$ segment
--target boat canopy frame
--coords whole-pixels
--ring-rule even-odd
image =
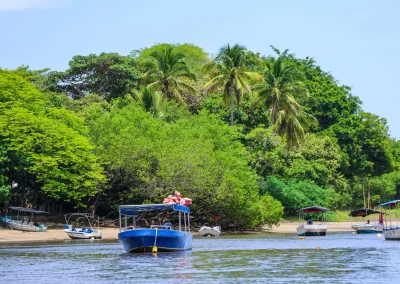
[[[93,229],[93,224],[97,223],[97,227],[99,228],[99,218],[96,219],[92,214],[88,213],[66,213],[65,216],[66,224],[69,225],[71,221],[71,226],[73,226],[73,224],[77,223],[77,221],[82,219],[86,219],[89,224],[89,226]],[[77,219],[76,219],[72,221],[71,218],[75,216],[78,216]],[[91,221],[92,219],[92,223]]]
[[[20,212],[35,214],[50,214],[50,213],[45,211],[39,210],[29,208],[19,207],[11,206],[9,207],[8,208],[8,209]]]
[[[365,217],[373,214],[377,214],[381,213],[380,211],[368,209],[364,208],[365,209],[359,209],[351,211],[349,214],[350,217]]]
[[[121,233],[123,230],[122,223],[122,219],[124,219],[124,230],[128,230],[129,228],[133,229],[137,229],[136,222],[136,217],[138,217],[139,213],[143,212],[154,211],[169,211],[171,210],[179,212],[179,231],[182,231],[182,212],[183,216],[184,232],[190,232],[190,208],[182,205],[176,204],[143,204],[141,205],[119,205],[119,228]],[[132,226],[128,226],[128,217],[132,217]]]
[[[299,223],[300,225],[304,225],[305,222],[304,217],[304,213],[322,213],[321,220],[322,224],[325,224],[327,221],[327,211],[329,211],[329,209],[323,207],[317,206],[309,206],[311,207],[307,207],[299,209],[297,211],[299,214]]]
[[[387,230],[399,228],[398,206],[398,205],[400,202],[400,200],[393,200],[383,203],[379,204],[378,207],[382,207],[383,209],[388,211],[388,213],[385,212],[384,223],[384,230]],[[395,215],[394,213],[395,220],[392,220],[392,213],[390,209],[393,207],[395,210]]]
[[[36,214],[50,214],[50,213],[45,211],[28,208],[12,206],[11,206],[7,208],[14,211],[18,211],[17,212],[16,220],[13,221],[19,221],[20,219],[20,213],[26,213],[30,214],[30,218],[26,215],[22,215],[21,218],[23,218],[23,221],[29,223],[29,222],[33,222],[33,215]],[[11,221],[12,219],[12,217],[10,216],[6,216],[7,219],[8,217]]]

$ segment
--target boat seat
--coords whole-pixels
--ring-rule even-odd
[[[167,222],[162,225],[162,229],[164,229],[171,230],[172,228],[172,224],[169,222]]]
[[[64,229],[69,229],[69,225],[67,224],[65,224],[64,227]]]
[[[88,228],[87,231],[87,233],[92,233],[94,231],[90,228]]]
[[[72,228],[72,231],[76,232],[76,228]]]

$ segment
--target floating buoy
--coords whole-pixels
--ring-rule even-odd
[[[300,240],[304,240],[306,238],[304,236],[300,236],[299,238]]]
[[[378,233],[377,236],[379,238],[383,235],[380,233]]]
[[[317,246],[316,249],[320,249],[320,246]]]
[[[158,251],[157,247],[155,246],[153,246],[152,251],[152,253],[157,253]]]
[[[352,234],[356,234],[356,232],[352,232]]]

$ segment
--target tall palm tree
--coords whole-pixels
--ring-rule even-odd
[[[303,83],[304,81],[304,76],[289,59],[287,49],[281,54],[278,49],[274,49],[278,54],[280,56],[276,59],[271,59],[265,62],[266,67],[264,73],[264,77],[265,81],[261,84],[255,86],[254,88],[257,92],[257,97],[254,103],[256,105],[263,104],[266,110],[271,110],[270,126],[274,125],[278,118],[278,112],[283,109],[291,109],[296,112],[299,112],[301,106],[297,103],[296,98],[301,96],[308,95],[308,90]]]
[[[208,93],[212,93],[218,89],[223,88],[224,101],[226,105],[230,104],[230,124],[233,125],[234,97],[235,95],[237,104],[239,105],[245,92],[251,94],[251,89],[248,83],[250,80],[258,81],[262,80],[262,76],[255,72],[247,72],[247,51],[245,47],[239,45],[235,45],[231,48],[229,44],[225,47],[223,47],[213,61],[206,63],[203,67],[203,72],[210,74],[211,80],[205,84]]]
[[[151,91],[160,91],[166,98],[174,100],[180,104],[184,103],[182,95],[185,91],[193,95],[196,91],[186,80],[196,80],[195,74],[190,71],[184,59],[184,54],[177,52],[176,53],[173,46],[167,46],[161,50],[156,50],[150,54],[150,58],[144,63],[145,67],[149,70],[146,75],[152,83],[147,86]]]

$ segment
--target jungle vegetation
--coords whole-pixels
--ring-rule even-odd
[[[239,228],[278,224],[283,215],[292,216],[298,208],[314,205],[324,206],[334,210],[347,210],[363,207],[363,195],[369,187],[373,205],[400,197],[400,143],[390,137],[386,119],[362,110],[362,101],[351,94],[351,88],[340,84],[330,73],[321,69],[313,58],[298,58],[288,50],[281,51],[272,46],[271,55],[262,55],[239,45],[225,45],[216,56],[210,56],[200,47],[189,44],[166,44],[162,43],[123,55],[108,53],[73,56],[66,71],[30,70],[28,66],[21,66],[14,70],[0,69],[0,210],[5,211],[8,205],[23,206],[31,202],[34,207],[57,213],[73,210],[90,211],[104,217],[116,216],[118,204],[158,203],[176,190],[193,199],[192,211],[194,218],[215,214],[222,215],[221,224],[227,227]]]

